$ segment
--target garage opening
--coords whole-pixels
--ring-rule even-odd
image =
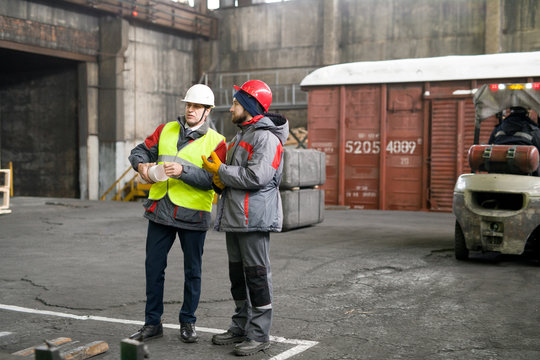
[[[78,110],[78,90],[77,62],[64,59],[5,49],[0,49],[0,168],[7,168],[10,161],[13,165],[13,178],[14,196],[32,196],[80,198],[79,177]]]

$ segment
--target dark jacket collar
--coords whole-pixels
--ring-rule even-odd
[[[208,117],[205,121],[198,129],[192,132],[186,122],[185,117],[186,116],[179,116],[177,119],[181,126],[181,134],[183,138],[185,133],[186,135],[186,130],[188,133],[188,137],[195,139],[205,135],[208,131],[209,128]]]

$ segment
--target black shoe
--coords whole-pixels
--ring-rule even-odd
[[[131,339],[137,340],[140,341],[145,341],[150,339],[162,337],[163,335],[163,328],[161,323],[157,325],[147,325],[145,324],[140,330],[129,337]]]
[[[247,339],[247,340],[235,346],[234,353],[239,356],[243,356],[252,355],[260,351],[267,350],[270,346],[270,341],[264,342],[260,342],[253,340]]]
[[[236,334],[228,330],[227,332],[221,334],[217,334],[212,337],[212,342],[217,345],[226,345],[236,343],[240,343],[246,340],[246,336]]]
[[[198,341],[198,336],[195,329],[195,324],[193,323],[181,323],[180,332],[180,336],[182,341],[186,343],[193,343]]]

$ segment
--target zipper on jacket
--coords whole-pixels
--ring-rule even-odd
[[[188,145],[193,141],[195,141],[196,140],[191,140],[184,144],[181,146],[179,150],[178,147],[179,143],[177,141],[177,152],[174,159],[174,162],[177,162],[178,156],[181,150]],[[169,188],[169,179],[171,178],[168,178],[167,181],[167,194],[168,196]],[[186,139],[185,134],[185,128],[182,127],[183,137],[184,135],[184,140]]]
[[[178,150],[177,151],[177,152],[175,156],[174,162],[178,162],[176,160],[178,159],[178,155],[181,150],[182,149]],[[169,182],[170,178],[168,178],[167,181],[167,195],[169,191]]]
[[[222,209],[220,214],[219,219],[215,219],[216,223],[220,224],[220,229],[221,227],[221,223],[225,206],[225,196],[228,192],[228,188],[226,187],[221,194],[221,203],[222,201],[221,209]],[[238,146],[239,141],[242,137],[244,131],[242,130],[240,134],[240,136],[238,136],[238,141],[233,142],[234,147],[230,160],[232,164],[232,159],[234,159]],[[228,166],[227,161],[228,159],[226,159],[226,163]],[[235,141],[236,137],[232,139]]]
[[[242,129],[240,135],[237,140],[234,144],[234,149],[232,153],[231,159],[231,163],[234,158],[242,138],[243,138],[244,133],[244,129]],[[229,163],[228,165],[230,165]]]

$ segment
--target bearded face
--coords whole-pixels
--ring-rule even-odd
[[[244,113],[243,113],[239,115],[233,114],[232,117],[232,122],[235,124],[240,124],[246,121],[247,119],[247,115],[245,111]]]
[[[236,124],[240,124],[246,121],[249,114],[243,107],[235,98],[231,107],[229,110],[231,113],[231,117],[232,123]]]

